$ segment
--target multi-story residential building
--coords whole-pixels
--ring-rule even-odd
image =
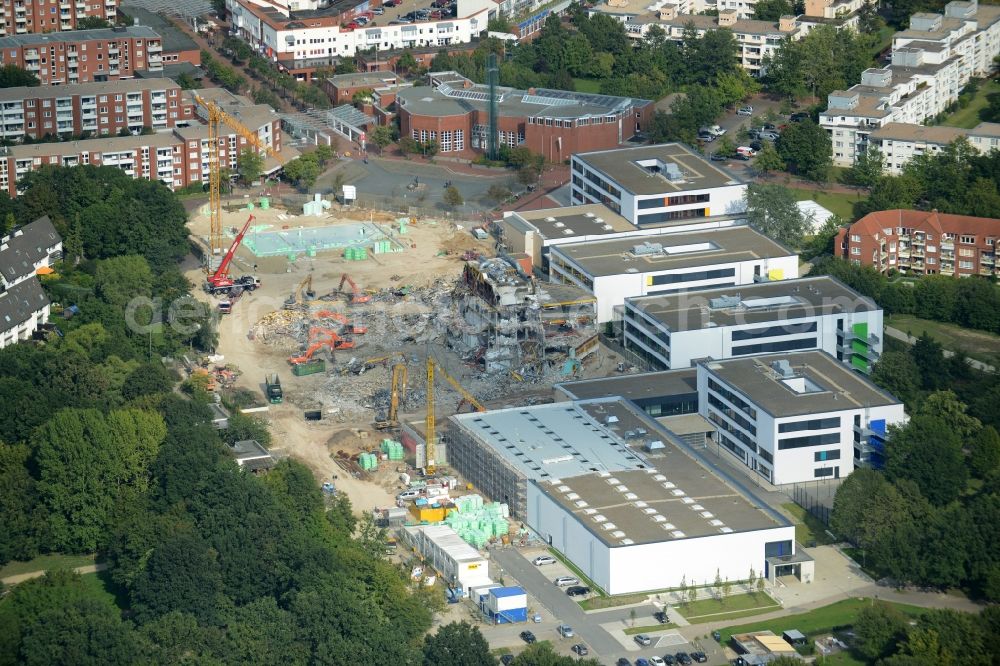
[[[944,126],[929,126],[900,123],[890,123],[872,132],[869,136],[869,148],[878,148],[884,157],[884,172],[893,175],[900,175],[908,162],[915,156],[938,153],[956,140],[965,138],[971,147],[984,154],[1000,148],[1000,124],[983,122],[972,129],[959,128]]]
[[[345,27],[356,17],[368,10],[370,5],[353,0],[325,4],[307,3],[309,7],[316,5],[317,9],[298,9],[267,3],[262,0],[225,0],[233,31],[246,41],[258,52],[271,60],[300,80],[310,80],[317,68],[334,66],[340,57],[352,57],[361,50],[385,50],[416,47],[440,47],[469,42],[486,30],[490,14],[496,14],[496,7],[480,2],[473,4],[468,13],[459,12],[458,17],[392,25],[372,25],[356,28]],[[303,3],[293,3],[296,8]]]
[[[623,345],[653,369],[668,370],[689,367],[699,359],[711,358],[719,360],[768,353],[818,349],[867,374],[882,351],[883,311],[872,301],[831,277],[819,277],[759,283],[733,288],[703,290],[624,299]]]
[[[519,90],[505,87],[497,87],[497,132],[499,144],[511,147],[523,146],[553,162],[562,162],[576,152],[616,147],[647,126],[653,115],[653,103],[649,100],[546,89]],[[429,85],[399,90],[396,97],[401,133],[423,143],[435,140],[442,155],[472,159],[486,151],[490,129],[488,87],[470,81],[455,71],[428,73]]]
[[[723,215],[729,216],[741,214],[746,210],[745,200],[746,184],[728,171],[712,163],[682,144],[672,143],[576,153],[571,156],[571,204],[602,203],[635,225],[644,226]]]
[[[76,30],[78,22],[83,18],[92,17],[102,19],[114,23],[120,0],[51,0],[47,1],[21,0],[0,0],[0,36],[29,34],[34,33],[51,33]]]
[[[134,79],[113,82],[74,84],[55,86],[23,87],[0,89],[0,138],[17,141],[27,138],[38,139],[47,135],[79,135],[87,133],[97,136],[115,134],[125,129],[137,134],[144,128],[162,130],[191,123],[194,119],[193,104],[173,80],[162,78]]]
[[[739,18],[736,9],[721,10],[717,16],[678,13],[677,5],[667,4],[657,11],[637,16],[618,16],[624,20],[627,34],[634,39],[644,39],[650,28],[655,25],[665,31],[668,39],[679,42],[683,40],[689,29],[693,28],[700,38],[708,31],[724,28],[732,31],[738,46],[738,56],[741,66],[754,77],[764,75],[766,66],[765,59],[769,57],[773,58],[780,45],[787,39],[799,39],[802,33],[794,16],[784,16],[777,22],[773,22]],[[602,11],[609,13],[614,9],[609,6],[591,12]]]
[[[586,289],[597,298],[599,323],[621,319],[620,309],[626,298],[720,287],[747,285],[764,280],[779,280],[798,277],[798,257],[793,251],[745,226],[664,235],[649,239],[623,238],[551,246],[549,253],[549,281],[575,285]]]
[[[0,38],[0,65],[16,65],[37,76],[43,85],[113,81],[133,77],[137,71],[162,72],[162,39],[150,28],[142,25],[104,29],[74,31],[62,33],[17,35]]]
[[[857,156],[866,150],[871,133],[891,123],[919,124],[944,112],[951,103],[957,100],[962,88],[974,77],[985,77],[996,69],[993,59],[1000,49],[1000,6],[977,6],[976,1],[947,3],[943,14],[917,13],[910,18],[910,29],[895,34],[890,65],[880,69],[868,69],[862,75],[862,81],[848,90],[830,93],[828,100],[828,109],[820,114],[820,124],[830,132],[833,149],[833,163],[839,166],[852,166]]]
[[[62,253],[62,240],[47,216],[21,227],[16,227],[7,235],[0,239],[0,349],[28,338],[49,318],[50,303],[37,278],[38,272],[50,272],[52,263],[60,258]]]
[[[697,365],[699,413],[716,426],[715,442],[768,482],[778,485],[845,477],[861,464],[881,465],[888,426],[905,423],[907,419],[902,402],[821,350],[723,360],[702,360]]]
[[[0,190],[16,197],[18,181],[27,173],[44,165],[78,166],[86,164],[116,166],[132,177],[162,181],[172,189],[196,183],[208,183],[210,147],[207,125],[193,124],[187,127],[176,127],[172,131],[146,135],[14,146],[0,149]],[[277,152],[281,151],[280,117],[266,104],[226,109],[247,127],[255,130],[259,138]],[[223,165],[235,171],[239,153],[249,145],[244,137],[222,125],[219,138],[220,158]],[[266,158],[264,173],[274,173],[281,167],[273,158]]]
[[[835,241],[835,254],[857,264],[874,267],[883,273],[893,270],[915,275],[938,274],[963,277],[973,275],[1000,276],[996,263],[996,244],[1000,234],[1000,220],[923,211],[897,209],[870,213],[847,228],[842,228]]]
[[[194,71],[193,67],[201,66],[201,48],[188,34],[182,30],[169,18],[165,15],[160,15],[142,7],[131,4],[125,4],[120,11],[123,21],[129,24],[147,26],[160,36],[162,41],[162,65],[170,69],[171,75],[176,76],[171,65],[188,65],[189,67],[182,67],[180,71]]]

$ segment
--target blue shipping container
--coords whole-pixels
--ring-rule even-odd
[[[497,613],[489,612],[490,620],[495,624],[502,624],[527,622],[527,608],[519,608],[502,611]]]

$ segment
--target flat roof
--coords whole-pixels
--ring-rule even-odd
[[[93,82],[52,86],[15,87],[0,89],[0,101],[13,101],[26,99],[71,97],[75,95],[91,95],[115,93],[119,94],[136,92],[148,90],[163,90],[179,87],[172,79],[162,78],[128,79],[103,82]]]
[[[831,356],[822,351],[802,351],[804,352],[769,354],[737,359],[702,361],[698,364],[743,395],[746,400],[776,417],[786,417],[851,409],[902,404],[899,400]],[[809,390],[801,392],[792,387],[796,384],[784,380],[805,377],[810,385]],[[791,377],[786,378],[773,368],[778,361],[785,361],[791,368]]]
[[[134,5],[120,7],[121,13],[130,18],[137,20],[140,25],[145,25],[152,28],[162,39],[162,46],[164,51],[173,52],[197,50],[200,48],[193,39],[177,27],[171,20],[145,8]]]
[[[620,397],[614,397],[499,410],[452,416],[452,421],[494,451],[528,480],[577,518],[604,542],[611,546],[654,542],[779,526],[781,522],[754,499],[729,484],[713,470],[695,459],[652,419]],[[651,451],[642,450],[652,443],[657,447]]]
[[[733,326],[838,314],[846,312],[868,312],[880,309],[875,303],[829,275],[679,293],[626,298],[626,302],[674,332]]]
[[[597,277],[631,273],[641,274],[658,271],[664,271],[775,257],[795,256],[793,251],[746,226],[733,226],[728,228],[670,234],[653,238],[637,237],[591,241],[554,246],[552,251],[571,261],[592,277]],[[658,244],[664,250],[637,255],[632,251],[638,246],[655,249]]]
[[[622,188],[636,195],[648,195],[705,189],[742,184],[742,180],[721,167],[715,165],[682,144],[675,143],[615,149],[575,154],[573,158],[585,164]],[[683,176],[683,180],[673,183],[660,173],[651,173],[648,168],[637,163],[641,161],[657,161],[663,164],[677,164]]]
[[[332,84],[339,87],[378,86],[388,85],[397,81],[397,77],[393,72],[378,71],[373,72],[358,72],[331,76],[326,79]]]
[[[692,367],[674,370],[640,373],[630,373],[607,377],[559,383],[553,387],[572,399],[584,399],[603,398],[609,396],[620,396],[626,400],[639,401],[673,395],[697,393],[697,369]]]
[[[576,477],[535,483],[537,487],[575,517],[606,544],[613,546],[660,542],[777,527],[780,523],[753,501],[728,484],[710,468],[701,464],[665,435],[664,447],[648,455],[651,466],[644,470],[602,474],[594,473]]]
[[[553,239],[574,236],[584,236],[613,234],[637,230],[637,226],[602,204],[587,204],[567,207],[539,209],[527,211],[517,211],[504,219],[509,220],[519,218],[530,224],[546,239]]]
[[[43,45],[53,42],[72,43],[95,40],[117,40],[125,38],[159,38],[158,33],[148,26],[139,26],[132,25],[124,27],[80,30],[52,33],[35,33],[19,35],[9,35],[5,37],[0,37],[0,48],[27,47]]]

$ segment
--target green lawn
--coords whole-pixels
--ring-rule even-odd
[[[715,621],[723,619],[725,615],[734,614],[754,614],[779,609],[780,605],[766,593],[747,593],[732,595],[722,600],[713,598],[709,599],[701,599],[685,605],[681,605],[678,609],[685,619],[694,624],[701,622]]]
[[[96,555],[43,555],[28,561],[13,561],[0,568],[0,578],[5,578],[11,576],[37,571],[41,571],[60,568],[71,569],[94,564],[96,560]]]
[[[588,93],[593,93],[595,94],[600,92],[601,82],[598,80],[583,78],[573,78],[576,93],[577,92]]]
[[[915,337],[919,337],[925,332],[939,342],[946,350],[961,350],[968,356],[986,363],[995,364],[1000,353],[1000,336],[983,331],[967,329],[956,325],[922,319],[909,314],[894,314],[886,318],[885,324]]]
[[[734,626],[720,630],[722,643],[726,645],[733,634],[770,630],[780,636],[783,631],[796,628],[809,638],[832,631],[834,628],[848,626],[852,624],[858,612],[866,606],[873,603],[872,599],[856,598],[841,601],[809,612],[765,621]],[[892,603],[895,608],[905,614],[915,618],[927,609],[911,605]]]
[[[795,522],[796,540],[801,544],[805,545],[815,543],[815,545],[825,545],[837,542],[828,535],[826,526],[796,503],[786,503],[781,506],[793,517]]]
[[[586,611],[603,609],[616,607],[646,602],[648,597],[647,593],[639,594],[611,596],[596,596],[579,602],[580,606]]]
[[[980,85],[979,89],[969,105],[963,109],[961,108],[944,120],[941,124],[954,127],[971,129],[983,121],[979,114],[989,103],[988,96],[992,94],[1000,94],[1000,83],[994,80],[987,80]]]
[[[846,221],[853,221],[857,218],[854,214],[854,203],[862,199],[858,194],[830,193],[814,190],[807,190],[796,188],[790,188],[796,199],[800,201],[812,200],[826,208]]]

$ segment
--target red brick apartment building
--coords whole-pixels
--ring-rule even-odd
[[[562,162],[575,153],[615,148],[646,127],[653,115],[653,103],[647,100],[544,89],[519,90],[498,86],[498,139],[500,144],[512,147],[524,146],[552,162]],[[488,87],[471,81],[454,72],[429,73],[429,86],[399,90],[397,102],[401,133],[423,143],[435,140],[442,155],[472,159],[486,151],[489,126]]]
[[[872,266],[884,273],[894,269],[904,273],[917,275],[938,274],[964,277],[973,275],[998,276],[996,264],[996,243],[1000,235],[1000,220],[996,219],[898,209],[871,213],[838,233],[835,244],[835,253],[857,264]]]
[[[106,29],[86,30],[47,34],[30,34],[0,37],[0,65],[16,65],[36,75],[43,85],[52,85],[116,80],[133,77],[136,71],[162,72],[162,40],[156,32],[147,26],[130,26]]]
[[[343,104],[351,104],[355,93],[366,90],[374,91],[378,89],[396,85],[398,81],[396,75],[390,72],[362,72],[332,76],[323,80],[320,84],[321,88],[326,92],[335,106]]]
[[[210,148],[207,125],[193,124],[187,127],[176,127],[172,131],[145,135],[50,143],[28,144],[0,148],[0,189],[13,197],[17,195],[17,184],[24,175],[45,165],[75,166],[88,164],[118,167],[135,179],[160,180],[173,189],[191,184],[208,182]],[[228,108],[247,127],[255,130],[259,138],[277,152],[281,151],[280,117],[266,104],[242,107],[238,112]],[[219,138],[220,156],[223,165],[235,171],[239,153],[249,145],[244,138],[223,127]],[[269,174],[279,170],[280,164],[270,156],[264,163],[264,173]]]
[[[95,17],[114,23],[120,0],[0,0],[0,36],[40,33],[50,33],[75,30],[80,19],[87,17]]]
[[[21,87],[0,89],[0,139],[21,141],[27,138],[37,139],[47,135],[79,135],[87,131],[95,136],[116,134],[123,129],[138,132],[145,127],[161,130],[196,122],[192,102],[173,80],[165,78],[121,80],[116,82],[71,84],[60,86]]]

